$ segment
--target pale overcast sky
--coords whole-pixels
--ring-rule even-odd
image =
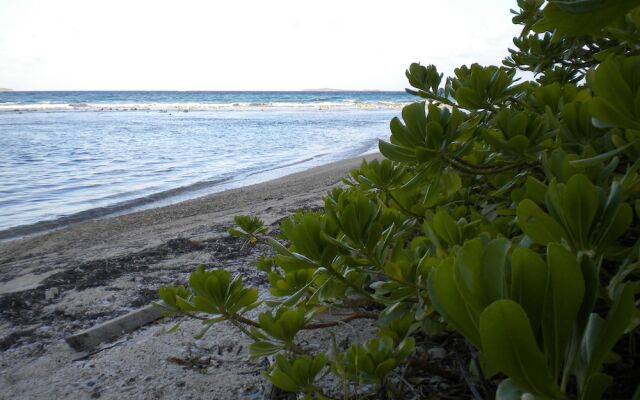
[[[173,1],[119,0],[98,1],[82,0],[0,0],[0,87],[22,90],[294,90],[320,88],[402,90],[406,86],[404,72],[411,62],[434,63],[446,74],[463,63],[499,64],[519,29],[511,23],[510,8],[516,8],[516,0],[389,0],[385,1],[329,0],[244,0],[222,1],[177,0]]]

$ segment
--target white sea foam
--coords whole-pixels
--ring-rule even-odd
[[[383,101],[357,101],[349,99],[345,101],[335,102],[326,101],[308,102],[267,102],[263,103],[247,102],[221,103],[196,102],[156,103],[54,103],[47,102],[35,103],[0,103],[0,112],[40,112],[63,111],[184,111],[200,111],[233,110],[241,111],[254,110],[346,110],[353,109],[360,110],[364,109],[381,110],[398,109],[407,104],[403,102]]]

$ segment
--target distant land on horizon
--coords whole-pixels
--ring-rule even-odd
[[[304,89],[301,91],[308,92],[360,92],[380,92],[383,90],[377,89],[346,89],[326,88],[312,88],[308,89]]]
[[[14,90],[7,88],[0,88],[0,92],[10,92]]]

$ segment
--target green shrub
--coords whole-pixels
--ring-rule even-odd
[[[257,267],[269,276],[271,298],[263,299],[225,271],[195,271],[186,287],[164,287],[159,292],[167,310],[201,317],[207,325],[226,319],[254,340],[250,353],[255,357],[276,354],[275,362],[263,375],[281,389],[319,398],[330,397],[320,382],[328,373],[382,398],[417,397],[426,372],[411,367],[432,338],[454,330],[471,344],[471,372],[461,374],[468,380],[482,381],[485,396],[501,399],[537,398],[542,399],[595,399],[640,394],[626,379],[610,390],[620,368],[604,367],[612,363],[638,366],[637,341],[640,312],[637,307],[640,277],[640,0],[519,0],[513,22],[524,26],[503,66],[462,66],[445,80],[433,65],[411,64],[406,74],[412,88],[407,91],[426,100],[405,106],[401,118],[392,119],[390,140],[379,142],[385,160],[365,162],[344,179],[345,187],[333,189],[326,197],[323,212],[299,212],[282,222],[280,238],[271,238],[262,222],[254,217],[239,217],[230,233],[252,243],[260,240],[273,246],[275,257],[262,257]],[[378,337],[326,354],[313,354],[296,339],[302,330],[334,327],[357,318],[377,319]],[[352,310],[343,321],[317,322],[316,315],[332,305]],[[532,73],[536,80],[519,82],[517,71]],[[247,312],[261,304],[264,310],[255,321]],[[472,381],[469,390],[479,397]]]

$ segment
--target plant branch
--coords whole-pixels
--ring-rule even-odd
[[[455,168],[468,173],[478,175],[492,175],[523,167],[534,167],[536,163],[524,162],[514,163],[501,166],[487,166],[472,164],[464,160],[457,157],[450,157],[443,154],[443,158]]]
[[[335,326],[357,319],[369,319],[378,320],[379,315],[376,313],[359,312],[361,313],[355,313],[344,318],[339,320],[321,323],[307,324],[302,329],[306,330],[310,330],[327,328]]]
[[[349,281],[343,276],[330,266],[325,264],[324,268],[333,276],[341,282],[351,288],[359,294],[364,297],[368,300],[373,303],[379,303],[372,296],[363,289]]]
[[[377,313],[363,312],[356,312],[342,319],[320,323],[313,323],[305,325],[302,329],[305,330],[313,330],[331,327],[358,319],[370,319],[377,320],[379,316]],[[236,314],[233,318],[234,321],[247,325],[258,328],[260,327],[259,323],[250,319]],[[188,313],[184,313],[188,316],[200,320],[207,320],[207,318]],[[249,332],[245,334],[252,336]],[[232,319],[228,320],[232,322]]]
[[[228,321],[243,333],[253,340],[255,341],[259,341],[259,339],[237,321],[231,318],[228,318]],[[239,316],[238,316],[240,318],[244,318]]]
[[[416,218],[423,219],[424,217],[409,210],[404,207],[393,195],[390,191],[386,190],[385,189],[385,193],[389,196],[389,198],[393,200],[403,212]]]

